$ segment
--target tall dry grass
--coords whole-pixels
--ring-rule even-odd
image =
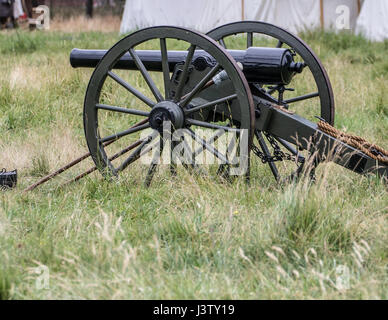
[[[119,16],[108,15],[104,16],[96,16],[91,19],[87,18],[82,15],[67,18],[55,17],[50,23],[50,31],[71,32],[88,32],[92,31],[99,32],[118,32],[120,29],[121,17]]]

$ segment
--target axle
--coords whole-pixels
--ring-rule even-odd
[[[244,73],[249,83],[272,84],[288,84],[296,73],[301,73],[305,65],[299,62],[294,62],[293,55],[289,49],[274,48],[251,47],[246,50],[227,50],[236,62],[240,62]],[[70,62],[73,68],[82,67],[95,68],[107,51],[103,50],[92,50],[72,49],[70,56]],[[161,52],[157,50],[136,50],[138,55],[148,71],[162,71],[162,61]],[[203,70],[216,64],[216,60],[203,50],[196,50],[193,57],[193,66],[198,70]],[[168,51],[168,64],[171,73],[177,64],[184,63],[187,55],[187,51]],[[126,52],[115,65],[113,69],[137,70],[135,63],[130,54]]]

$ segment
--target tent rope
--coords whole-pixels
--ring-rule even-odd
[[[373,144],[358,136],[351,134],[346,133],[335,128],[328,123],[323,121],[318,121],[318,129],[333,137],[361,151],[373,159],[377,160],[380,162],[388,165],[388,151],[377,145]]]

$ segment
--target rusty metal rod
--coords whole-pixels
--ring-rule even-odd
[[[42,178],[42,179],[25,189],[22,191],[25,192],[31,191],[33,190],[40,185],[50,180],[56,176],[60,174],[89,157],[90,156],[90,152],[89,152],[74,160],[68,164],[54,172]],[[133,126],[130,128],[132,128],[145,124],[148,120],[148,118],[137,123]],[[119,139],[119,138],[106,142],[103,146],[105,147],[111,144]]]
[[[109,161],[112,161],[123,155],[136,147],[141,144],[142,140],[140,139],[126,148],[115,154],[111,157],[110,156]],[[88,175],[93,172],[97,170],[97,167],[95,166],[74,178],[68,181],[61,185],[62,187],[69,184],[77,181]]]

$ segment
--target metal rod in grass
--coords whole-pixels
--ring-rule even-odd
[[[90,152],[88,152],[64,166],[52,173],[44,177],[40,180],[32,185],[23,190],[23,192],[26,192],[34,190],[37,187],[45,183],[60,174],[86,159],[90,156]],[[132,128],[145,124],[148,120],[149,119],[144,119],[133,126],[130,128]],[[103,146],[106,147],[121,138],[117,138],[106,142]],[[83,176],[79,178],[78,177],[80,176],[77,176],[78,180],[82,178]]]
[[[141,144],[142,140],[140,139],[138,140],[126,148],[115,154],[111,157],[110,156],[109,161],[112,161],[123,155]],[[97,167],[95,166],[93,167],[79,175],[72,179],[66,182],[61,186],[65,186],[69,184],[77,181],[92,173],[97,170]]]

